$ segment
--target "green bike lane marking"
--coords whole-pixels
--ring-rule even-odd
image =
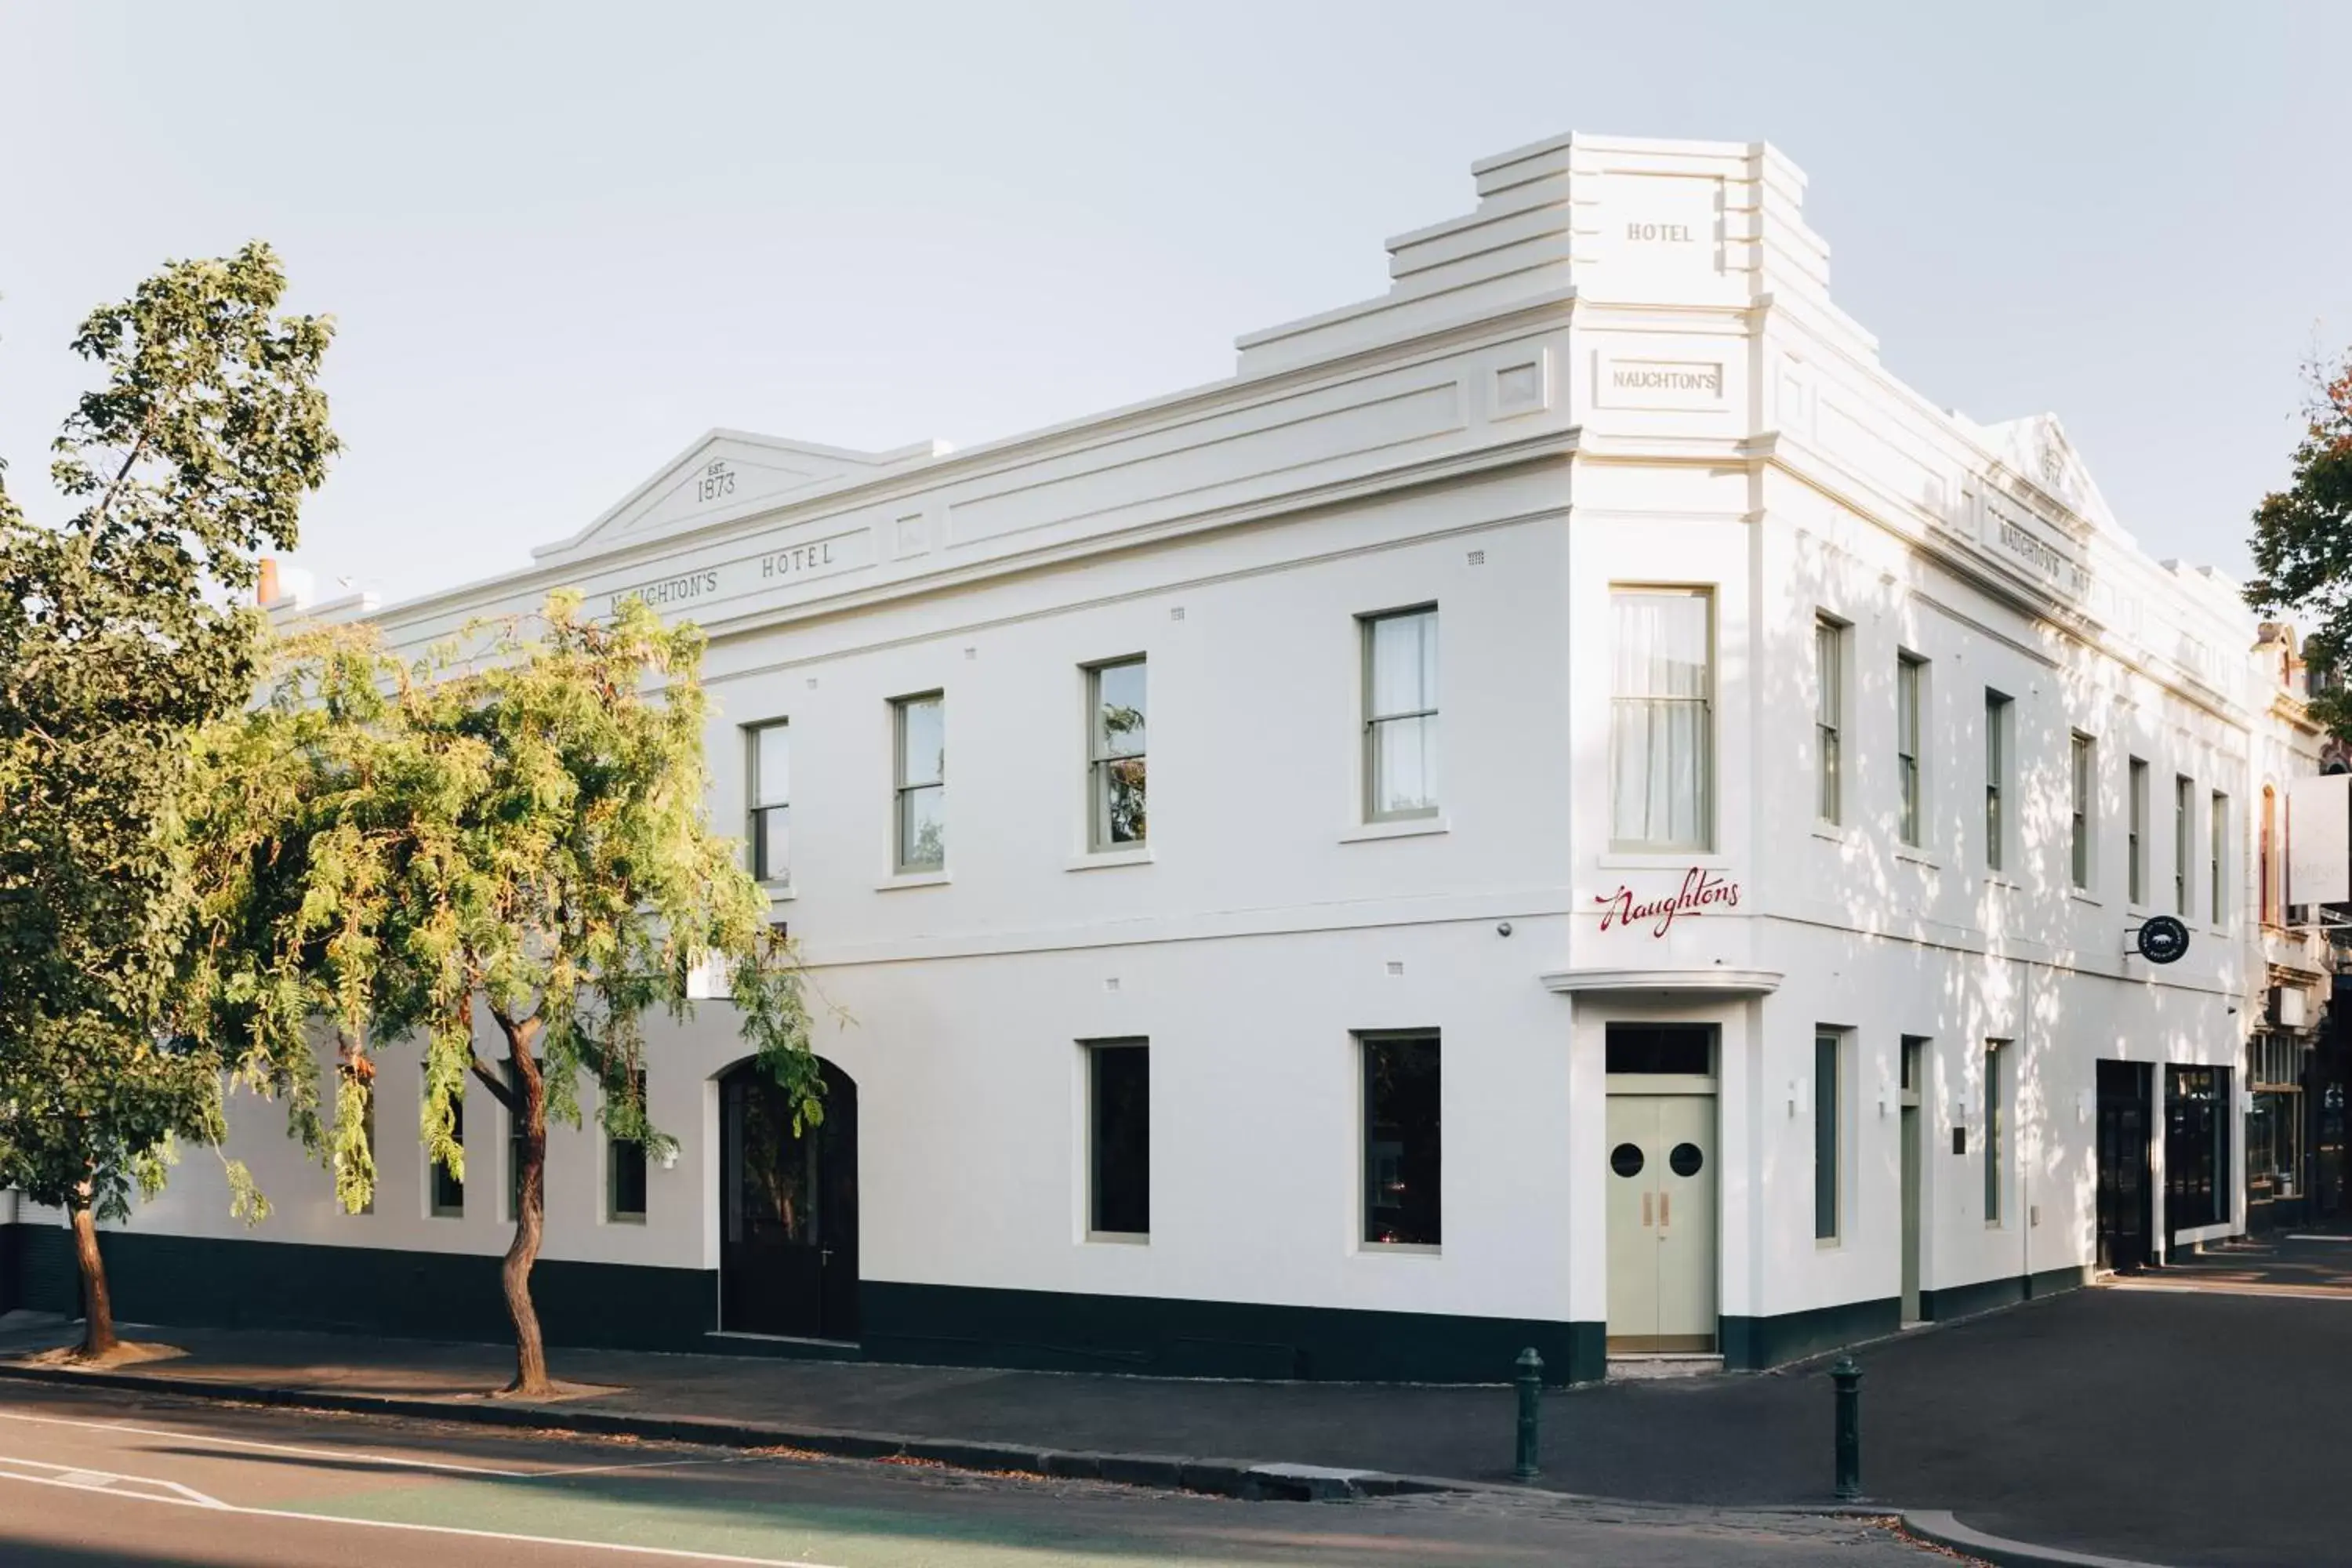
[[[1121,1539],[1078,1521],[1002,1517],[996,1508],[956,1509],[950,1498],[929,1498],[928,1507],[899,1508],[707,1497],[688,1501],[621,1494],[652,1489],[626,1477],[559,1477],[520,1482],[436,1478],[418,1487],[289,1499],[269,1511],[327,1520],[427,1525],[853,1568],[1152,1568],[1161,1564],[1197,1568],[1279,1568],[1279,1559],[1230,1553],[1233,1543],[1190,1541],[1178,1547]],[[1041,1492],[1030,1505],[1050,1513],[1056,1500]]]

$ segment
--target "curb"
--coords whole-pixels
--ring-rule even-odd
[[[1960,1523],[1950,1510],[1906,1510],[1898,1515],[1906,1531],[1933,1544],[1959,1552],[2002,1568],[2164,1568],[2158,1564],[2032,1544],[1983,1533]]]
[[[928,1462],[964,1469],[1097,1480],[1135,1487],[1207,1493],[1247,1500],[1319,1501],[1469,1489],[1445,1481],[1372,1471],[1234,1458],[1087,1451],[821,1427],[784,1427],[684,1416],[656,1416],[505,1403],[447,1403],[427,1399],[184,1379],[124,1372],[82,1371],[0,1363],[0,1379],[67,1386],[94,1387],[278,1407],[451,1422],[521,1430],[548,1430],[740,1449],[787,1447],[842,1458]]]

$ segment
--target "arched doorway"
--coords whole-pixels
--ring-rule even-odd
[[[853,1341],[858,1334],[857,1099],[856,1082],[831,1062],[823,1059],[824,1121],[796,1136],[787,1099],[753,1060],[740,1063],[720,1078],[720,1328],[728,1331]]]

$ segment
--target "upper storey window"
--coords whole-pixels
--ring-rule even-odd
[[[1092,805],[1091,847],[1097,851],[1140,847],[1148,842],[1147,786],[1147,663],[1139,658],[1090,667],[1087,671],[1089,747],[1089,792]]]
[[[757,726],[750,731],[751,773],[749,837],[753,874],[762,883],[787,884],[790,880],[790,728],[782,721]]]
[[[2069,829],[2070,879],[2074,889],[2087,892],[2091,889],[2094,868],[2093,843],[2094,839],[2096,773],[2096,741],[2092,737],[2078,731],[2071,735]]]
[[[1372,821],[1430,816],[1438,810],[1438,615],[1434,605],[1363,618],[1366,815]]]
[[[1712,593],[1705,589],[1645,587],[1612,590],[1614,656],[1611,772],[1611,837],[1613,847],[1635,850],[1708,850],[1713,847],[1712,739]]]
[[[1844,625],[1826,616],[1817,616],[1815,626],[1817,780],[1817,818],[1832,826],[1843,823],[1843,733],[1844,648],[1846,631]]]
[[[896,868],[901,872],[938,871],[945,868],[946,800],[944,768],[944,697],[936,692],[898,700],[893,705],[896,733]]]
[[[1922,847],[1924,829],[1923,711],[1927,661],[1906,652],[1898,656],[1895,674],[1896,716],[1896,781],[1898,792],[1898,827],[1902,843],[1912,847]]]

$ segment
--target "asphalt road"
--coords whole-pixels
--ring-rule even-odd
[[[1324,1504],[1259,1503],[927,1468],[755,1454],[218,1405],[100,1391],[12,1387],[0,1391],[0,1561],[17,1568],[365,1564],[369,1568],[748,1563],[828,1568],[1036,1568],[1079,1563],[1234,1565],[1350,1564],[1805,1564],[1831,1558],[1856,1568],[1921,1568],[1925,1555],[1864,1521],[1579,1502],[1555,1495],[1475,1493]]]

